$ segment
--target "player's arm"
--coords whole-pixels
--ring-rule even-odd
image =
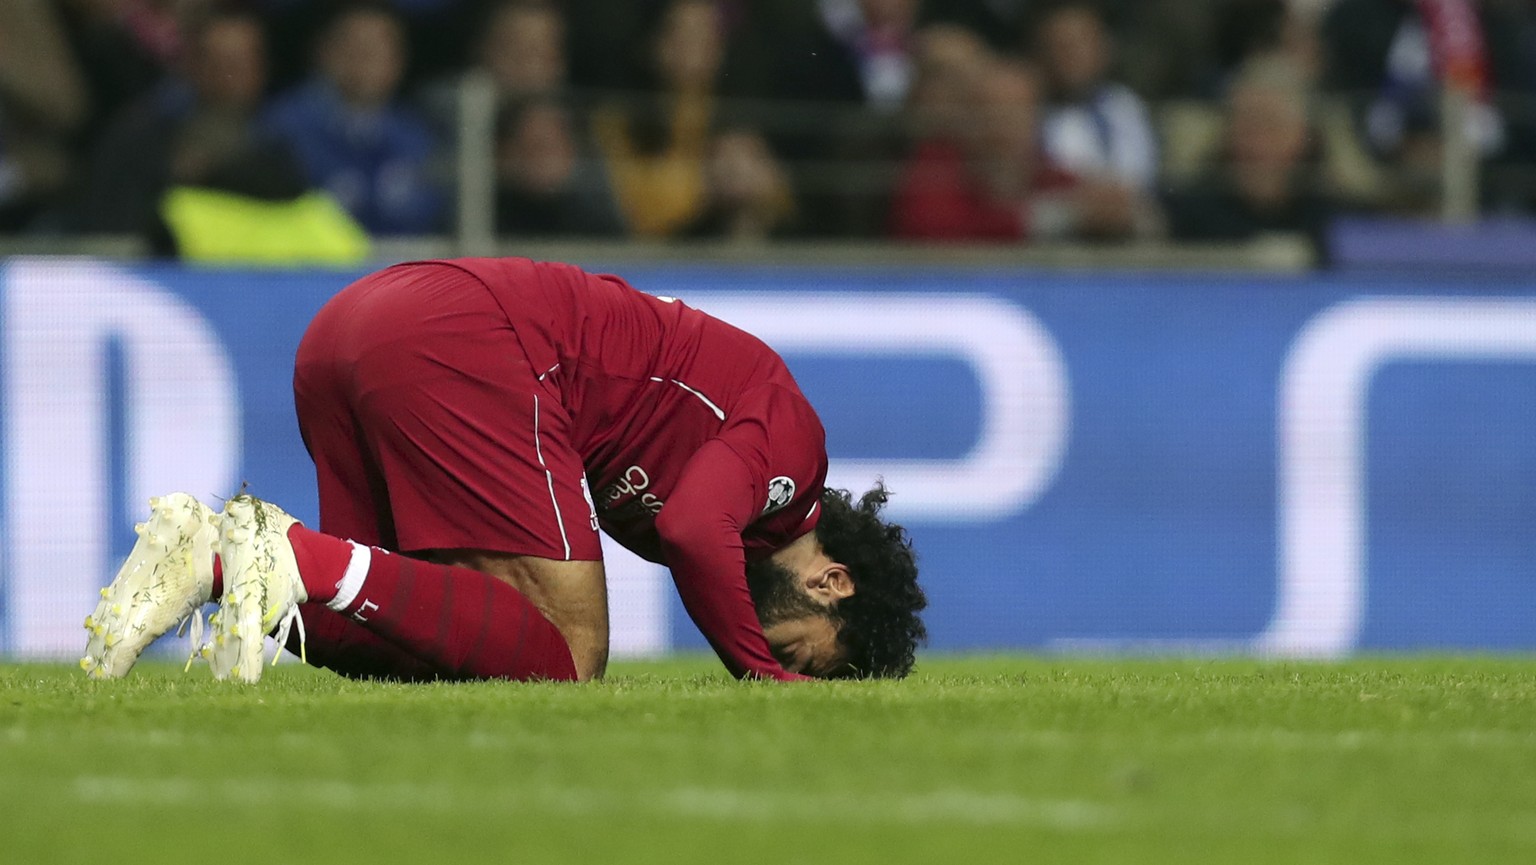
[[[678,483],[655,521],[661,545],[686,610],[733,676],[805,681],[808,677],[785,671],[769,650],[747,585],[742,531],[761,510],[763,482],[731,447],[718,439],[707,442],[687,463]]]

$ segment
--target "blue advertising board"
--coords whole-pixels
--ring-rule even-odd
[[[1235,650],[1303,656],[1400,649],[1530,650],[1536,641],[1536,283],[1311,276],[1070,274],[954,268],[773,268],[645,265],[618,269],[639,289],[682,299],[761,335],[782,352],[826,423],[834,484],[860,489],[882,476],[895,493],[891,514],[909,527],[920,554],[934,649],[1054,648]],[[184,488],[211,501],[243,484],[310,520],[316,512],[313,475],[293,418],[290,380],[293,351],[312,313],[355,274],[191,269],[34,258],[0,268],[0,551],[0,651],[17,656],[65,656],[80,649],[79,623],[127,547],[148,495]],[[704,646],[671,595],[664,571],[615,554],[611,561],[616,648],[632,654]]]

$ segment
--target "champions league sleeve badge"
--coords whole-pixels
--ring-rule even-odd
[[[761,515],[767,515],[779,511],[788,505],[793,498],[796,489],[794,481],[786,476],[778,476],[769,480],[767,502]]]

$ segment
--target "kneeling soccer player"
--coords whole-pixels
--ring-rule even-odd
[[[687,611],[733,675],[766,678],[905,676],[924,633],[915,558],[904,530],[879,518],[887,493],[879,486],[859,498],[824,487],[827,464],[824,428],[779,356],[751,335],[674,300],[640,293],[618,278],[525,259],[464,259],[401,264],[364,277],[341,291],[316,315],[298,348],[294,384],[299,424],[319,477],[320,532],[309,530],[273,504],[241,494],[216,514],[186,493],[158,499],[133,551],[86,625],[90,635],[82,666],[95,678],[124,676],[151,640],[196,613],[207,600],[220,602],[202,653],[218,678],[260,679],[264,636],[272,632],[309,662],[349,676],[415,679],[583,680],[603,676],[608,656],[608,620],[599,528],[642,557],[669,566]]]

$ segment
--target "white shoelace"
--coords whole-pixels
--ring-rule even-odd
[[[192,611],[187,617],[182,620],[177,629],[177,637],[180,638],[184,632],[190,631],[190,643],[192,647],[191,653],[184,667],[184,672],[189,671],[192,665],[201,655],[204,648],[203,641],[205,626],[204,618],[201,605]]]
[[[307,664],[306,632],[298,604],[293,604],[280,622],[274,636],[279,648],[272,661],[272,666],[276,666],[287,644],[287,640],[291,627],[297,622],[300,643],[300,656],[302,661]]]

